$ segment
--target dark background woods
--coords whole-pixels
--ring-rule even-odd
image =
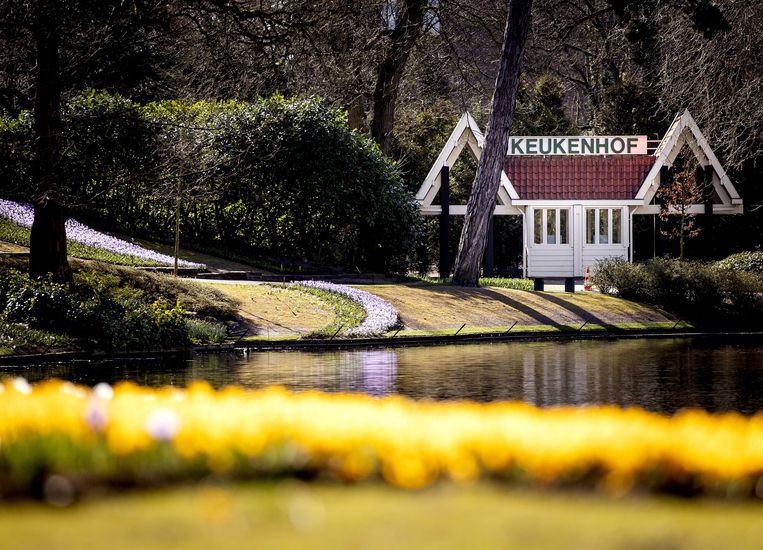
[[[112,139],[108,148],[102,143],[99,180],[109,189],[130,184],[139,193],[156,165],[166,166],[183,151],[159,146],[159,158],[139,154],[142,162],[125,171],[106,161],[114,146],[128,150],[147,141],[124,141],[112,131],[134,122],[135,110],[155,101],[177,100],[186,105],[213,100],[254,101],[277,93],[285,97],[321,96],[325,110],[347,111],[347,124],[375,141],[410,191],[417,188],[461,111],[470,110],[484,127],[495,75],[507,5],[502,1],[351,0],[258,2],[202,0],[156,1],[36,1],[0,0],[0,112],[2,116],[2,196],[35,200],[38,206],[72,208],[94,221],[110,219],[104,212],[108,193],[91,193],[83,181],[84,167],[77,171],[77,147],[94,142],[92,127],[75,126],[76,113],[65,114],[87,88],[102,90],[131,104],[103,115],[99,140]],[[687,255],[717,255],[761,245],[760,193],[763,115],[761,64],[763,5],[736,0],[635,2],[627,0],[561,2],[536,0],[513,130],[516,134],[638,133],[660,138],[676,113],[688,107],[745,199],[747,213],[739,217],[722,217],[714,235],[701,235],[687,245]],[[89,139],[53,140],[45,145],[20,129],[32,111],[56,138],[58,119],[69,125],[61,135],[91,132]],[[216,196],[189,184],[183,187],[188,211]],[[352,244],[353,253],[332,251],[319,259],[357,264],[361,247]],[[474,173],[466,165],[455,179],[456,193],[467,191]],[[24,147],[51,172],[26,173],[29,166],[41,167],[40,162],[20,162]],[[183,181],[202,173],[212,183],[210,173],[187,168]],[[41,64],[40,55],[53,51],[58,57]],[[194,231],[189,217],[185,231]]]

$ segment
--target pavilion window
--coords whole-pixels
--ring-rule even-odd
[[[609,209],[598,209],[598,218],[599,222],[598,227],[598,244],[609,244],[609,236],[610,231],[609,222]]]
[[[622,209],[618,208],[597,208],[595,209],[586,209],[586,244],[598,244],[602,245],[615,244],[622,244]]]
[[[533,210],[533,232],[534,230],[533,240],[534,244],[553,245],[569,243],[569,209],[563,208],[538,208]]]
[[[621,215],[622,213],[620,209],[613,209],[612,212],[612,221],[611,225],[612,231],[612,244],[621,244],[622,241],[621,236]]]
[[[536,209],[534,212],[534,244],[543,244],[543,221],[544,211],[541,209]]]

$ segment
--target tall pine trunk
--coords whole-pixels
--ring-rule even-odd
[[[484,253],[489,225],[494,211],[509,139],[521,69],[523,53],[530,25],[532,0],[511,0],[509,7],[499,70],[492,102],[492,109],[487,129],[485,142],[469,198],[454,269],[453,283],[462,286],[478,286],[481,261]]]
[[[395,28],[390,34],[391,45],[378,69],[377,78],[373,99],[373,117],[371,123],[371,136],[380,147],[383,153],[390,155],[392,148],[391,136],[394,125],[394,119],[399,87],[408,59],[422,32],[427,0],[403,0],[395,15]]]
[[[30,243],[30,274],[36,277],[52,274],[53,279],[60,282],[69,282],[72,276],[67,257],[67,248],[65,227],[66,213],[61,203],[60,188],[61,152],[61,134],[58,29],[59,5],[58,0],[38,0],[35,7],[34,26],[34,36],[37,58],[36,93],[34,105],[35,150],[35,168],[34,219],[31,230]]]

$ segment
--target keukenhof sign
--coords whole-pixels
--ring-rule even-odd
[[[510,137],[508,155],[647,155],[647,136],[571,136],[557,137],[535,136]]]

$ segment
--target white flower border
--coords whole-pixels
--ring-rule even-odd
[[[97,231],[70,218],[65,223],[67,238],[75,242],[116,253],[135,257],[141,259],[168,265],[174,265],[174,257],[149,250],[140,246]],[[14,202],[0,199],[0,216],[7,218],[17,224],[27,227],[31,227],[34,217],[34,209],[30,204]],[[184,260],[178,260],[178,266],[202,269],[206,267],[202,264],[191,262]]]
[[[382,335],[387,332],[398,323],[399,316],[397,310],[388,302],[368,292],[344,285],[332,283],[325,281],[300,281],[292,284],[296,286],[301,286],[335,293],[347,297],[362,307],[366,313],[366,318],[359,326],[349,330],[345,333],[350,336],[375,336]]]

